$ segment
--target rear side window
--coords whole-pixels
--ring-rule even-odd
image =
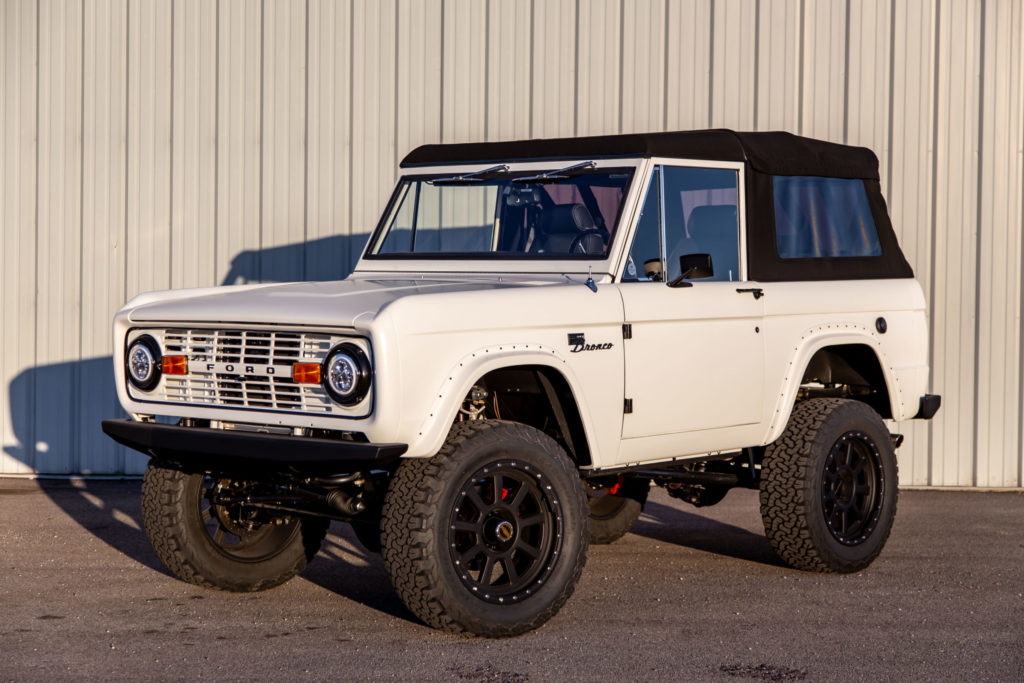
[[[863,180],[802,176],[773,176],[773,182],[776,240],[777,251],[781,258],[877,257],[881,255],[881,248]]]

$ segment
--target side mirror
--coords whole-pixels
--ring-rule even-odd
[[[680,256],[680,264],[681,274],[676,278],[667,284],[671,287],[691,287],[692,283],[685,281],[689,279],[700,279],[713,277],[714,273],[711,255],[706,253],[694,253]]]

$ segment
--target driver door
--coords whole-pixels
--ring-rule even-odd
[[[755,297],[744,277],[741,223],[742,165],[705,162],[702,166],[662,164],[655,166],[620,285],[626,323],[631,326],[631,338],[624,341],[627,410],[623,420],[623,455],[632,462],[736,448],[746,445],[762,419],[764,346],[762,299]],[[688,286],[670,287],[667,283],[680,275],[679,256],[696,253],[711,254],[714,277],[686,281]]]

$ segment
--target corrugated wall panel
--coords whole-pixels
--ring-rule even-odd
[[[935,387],[939,393],[956,397],[956,411],[944,415],[932,447],[933,478],[968,487],[974,483],[976,462],[962,454],[975,452],[975,384],[977,305],[976,263],[978,234],[978,191],[980,36],[981,5],[961,1],[940,4],[938,18],[936,117],[934,141],[936,174],[934,189],[936,255],[934,267]]]
[[[841,141],[844,134],[843,128],[846,86],[847,27],[845,16],[848,5],[847,0],[819,0],[806,4],[804,11],[804,33],[802,109],[800,115],[800,133],[812,137]]]
[[[753,4],[742,0],[714,0],[711,21],[712,43],[711,76],[712,89],[710,125],[714,127],[724,127],[742,130],[754,129],[755,123],[755,105],[757,89],[756,57],[757,19]]]
[[[666,48],[665,119],[662,127],[667,130],[702,129],[710,126],[710,54],[711,34],[706,28],[710,25],[711,0],[694,0],[694,2],[669,2],[665,30],[668,35]]]
[[[127,147],[125,257],[125,297],[129,298],[141,292],[181,285],[171,276],[171,267],[181,263],[172,250],[172,149],[172,118],[171,95],[174,90],[172,64],[172,5],[156,0],[130,1],[127,11]],[[124,449],[124,472],[137,474],[145,471],[146,457]],[[109,357],[99,357],[86,362],[97,365],[97,372],[110,372],[112,361]],[[106,386],[112,395],[100,397],[99,402],[104,407],[117,400],[112,383]],[[193,223],[192,217],[178,221]]]
[[[399,0],[396,26],[398,59],[395,78],[396,100],[396,123],[394,164],[395,168],[409,150],[419,145],[438,140],[441,133],[441,65],[442,51],[437,39],[441,32],[441,0]],[[525,21],[509,21],[510,25],[525,25]],[[489,75],[489,83],[500,82],[498,78],[491,80]],[[496,108],[489,101],[488,109]]]
[[[284,250],[277,248],[305,242],[305,210],[306,60],[306,0],[289,0],[285,2],[265,2],[263,35],[262,160],[260,256],[259,272],[264,281],[291,281],[305,278],[302,250]]]
[[[111,353],[110,320],[126,299],[125,262],[127,147],[127,0],[98,0],[85,4],[83,19],[83,74],[82,143],[82,245],[80,353],[83,361]],[[84,472],[124,472],[124,448],[113,447],[100,428],[100,420],[121,413],[113,390],[113,377],[108,364],[83,362],[79,369],[77,442],[78,454],[71,467]]]
[[[539,4],[535,0],[532,5],[533,14],[532,31],[533,38],[532,65],[533,91],[530,136],[535,137],[573,136],[576,103],[575,99],[576,15],[574,0],[549,0]]]
[[[30,264],[20,279],[33,281],[37,293],[34,336],[36,340],[36,364],[26,364],[10,389],[30,384],[35,392],[31,405],[12,399],[9,411],[19,425],[17,448],[23,461],[41,472],[72,472],[77,458],[77,438],[79,387],[81,373],[80,350],[82,250],[82,33],[82,4],[51,0],[39,3],[39,85],[38,176],[47,180],[38,187],[37,244],[36,257],[10,270],[18,272]],[[30,326],[23,328],[32,336]]]
[[[929,303],[933,348],[936,331],[932,285],[933,209],[933,139],[935,40],[935,17],[931,3],[924,0],[892,4],[891,47],[892,52],[889,113],[890,138],[888,159],[885,163],[889,170],[882,178],[884,192],[888,200],[892,222],[904,252],[924,290]],[[929,436],[927,448],[900,452],[901,482],[917,485],[933,483],[931,449],[934,438]],[[944,394],[945,405],[935,423],[942,424],[949,415],[957,410],[956,399]],[[933,371],[931,382],[932,393],[942,392]]]
[[[118,413],[110,373],[110,316],[126,298],[146,289],[295,278],[330,279],[348,274],[393,185],[396,163],[411,147],[427,142],[722,126],[789,130],[870,147],[877,152],[895,227],[929,301],[933,339],[933,391],[945,397],[935,422],[894,425],[908,437],[900,453],[901,481],[913,484],[1019,486],[1024,466],[1024,358],[1021,308],[1024,217],[1024,10],[1017,0],[589,0],[472,1],[438,0],[341,1],[159,0],[10,0],[0,4],[1,112],[2,323],[19,334],[3,344],[0,369],[7,388],[0,397],[3,444],[0,472],[138,472],[143,460],[111,445],[96,429],[99,418]]]
[[[530,138],[531,132],[533,95],[534,91],[531,68],[535,63],[531,49],[533,35],[531,17],[532,2],[509,3],[498,0],[487,3],[487,25],[488,39],[486,57],[487,68],[486,77],[486,140]],[[442,76],[438,71],[437,78],[438,85]],[[563,35],[562,40],[569,42]]]
[[[128,296],[147,291],[171,287],[171,197],[173,190],[171,183],[172,160],[171,147],[172,39],[172,5],[157,0],[130,3],[128,17],[128,142],[126,260],[126,284]]]
[[[338,229],[349,223],[351,151],[350,139],[351,105],[351,3],[328,0],[311,0],[309,7],[308,63],[308,141],[306,210],[307,214],[307,246],[304,250],[306,275],[310,279],[323,280],[338,279],[346,274],[352,248],[348,237]]]
[[[475,0],[446,0],[442,17],[442,49],[442,142],[463,142],[486,139],[487,80],[487,20],[488,4]],[[528,73],[530,61],[529,54],[519,54],[519,67]],[[360,54],[357,43],[356,54]],[[528,91],[521,94],[528,96]]]
[[[1022,73],[1021,2],[995,0],[984,5],[982,44],[982,105],[978,223],[980,233],[978,265],[978,299],[977,450],[976,485],[997,487],[1021,485],[1021,424],[1018,418],[1021,393],[1021,262],[1021,239],[1024,217],[1022,210],[1024,163],[1024,117]]]
[[[621,60],[622,40],[622,27],[621,14],[624,3],[620,0],[593,0],[578,3],[577,38],[578,63],[587,67],[578,74],[578,83],[576,135],[595,135],[615,133],[620,130],[622,64]]]
[[[217,22],[217,77],[218,87],[217,116],[216,183],[217,191],[216,226],[217,280],[224,284],[237,284],[260,279],[257,254],[260,244],[260,221],[262,93],[262,44],[263,17],[260,5],[244,0],[219,0]]]
[[[202,286],[215,281],[216,275],[217,100],[217,5],[203,0],[175,0],[173,21],[172,137],[173,171],[171,191],[172,231],[169,255],[173,288]]]
[[[32,414],[24,408],[32,405],[34,384],[30,371],[26,382],[26,368],[32,368],[36,358],[35,317],[36,295],[35,290],[37,178],[37,99],[38,71],[35,67],[39,45],[37,7],[36,3],[26,1],[0,3],[0,168],[0,247],[4,267],[0,273],[0,321],[3,331],[3,342],[0,346],[0,376],[11,411],[0,410],[0,430],[5,448],[0,453],[0,471],[29,472],[34,464],[31,449],[33,438]]]
[[[665,20],[665,3],[660,0],[639,0],[630,3],[623,17],[621,126],[620,133],[643,132],[660,128],[664,120],[665,101],[664,83],[666,74],[664,33],[652,30]]]
[[[353,108],[351,128],[353,154],[350,167],[352,210],[349,225],[342,228],[343,232],[363,235],[374,229],[382,207],[393,189],[395,174],[394,160],[396,155],[394,132],[397,113],[393,80],[395,71],[397,50],[395,30],[396,10],[395,5],[354,2],[352,42],[352,96]],[[484,107],[473,98],[483,99],[483,84],[474,79],[472,87],[480,90],[469,94],[470,84],[465,78],[457,89],[472,113],[465,118],[473,120],[478,135],[483,136],[482,122],[476,119]],[[477,8],[467,8],[473,15],[470,22],[481,49],[484,43],[483,5]],[[478,49],[465,57],[480,61],[472,68],[479,68],[482,74],[482,51]],[[360,254],[358,250],[352,250],[346,272],[353,267]],[[442,109],[455,106],[442,91]],[[455,109],[451,117],[452,125],[466,114]],[[450,131],[446,122],[440,135],[447,136]],[[444,112],[442,121],[451,115]],[[450,30],[444,25],[441,32]]]
[[[756,123],[758,128],[765,130],[783,130],[796,131],[799,123],[801,71],[801,0],[779,0],[775,2],[760,2],[757,29],[757,91]]]
[[[848,2],[850,16],[847,103],[845,114],[845,141],[850,144],[869,146],[879,158],[882,177],[888,177],[889,128],[890,96],[891,0],[862,0],[858,2]]]

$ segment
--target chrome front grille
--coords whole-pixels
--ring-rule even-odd
[[[156,392],[164,395],[144,397],[170,403],[234,408],[345,415],[353,413],[353,409],[343,407],[332,401],[321,385],[295,384],[291,378],[293,364],[300,362],[322,362],[332,347],[341,341],[350,339],[325,333],[259,330],[225,330],[169,328],[162,330],[138,330],[158,337],[164,355],[185,355],[188,360],[188,373],[184,375],[165,375]],[[231,366],[234,372],[217,372]],[[274,375],[265,374],[268,367],[273,368]],[[210,370],[207,365],[216,365],[217,369]]]

